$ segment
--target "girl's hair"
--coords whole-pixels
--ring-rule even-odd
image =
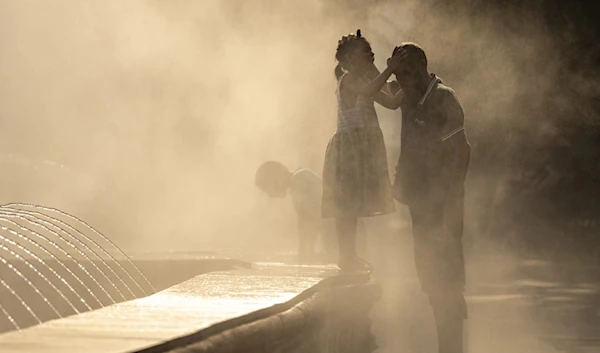
[[[338,44],[335,57],[338,62],[335,68],[334,72],[337,79],[339,79],[344,73],[344,65],[347,59],[347,55],[351,53],[356,47],[357,44],[364,43],[368,43],[366,39],[361,35],[361,31],[362,30],[358,29],[356,34],[350,34],[341,38],[338,42]]]

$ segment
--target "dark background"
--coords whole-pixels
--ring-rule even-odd
[[[522,71],[518,83],[528,88],[512,99],[511,106],[495,110],[497,116],[486,124],[475,124],[479,114],[485,114],[489,118],[494,112],[487,110],[480,111],[478,101],[469,101],[465,105],[469,135],[473,150],[469,180],[486,179],[483,191],[487,196],[478,199],[478,206],[486,210],[473,216],[479,219],[478,226],[469,230],[480,236],[488,236],[517,250],[577,258],[588,257],[592,259],[600,258],[600,188],[598,184],[600,172],[600,89],[598,77],[600,65],[600,45],[598,41],[600,8],[592,1],[429,1],[431,14],[455,17],[460,24],[473,27],[486,23],[500,30],[503,36],[514,41],[513,51],[527,51],[527,41],[519,48],[519,38],[531,37],[533,30],[543,34],[538,41],[546,50],[515,56]],[[439,61],[436,70],[451,72],[447,76],[451,82],[461,82],[461,69],[470,69],[451,62],[446,69]],[[466,37],[464,46],[456,49],[464,51],[466,60],[474,46]],[[360,3],[356,2],[348,6],[359,14]],[[423,21],[422,31],[428,31],[427,21]],[[480,101],[488,99],[485,92],[481,92]]]

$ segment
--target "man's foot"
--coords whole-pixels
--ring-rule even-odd
[[[338,264],[341,271],[346,272],[369,272],[373,271],[373,266],[361,258],[357,256],[354,256],[350,258],[341,259]]]

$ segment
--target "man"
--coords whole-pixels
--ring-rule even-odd
[[[464,185],[470,157],[470,147],[464,129],[464,116],[462,108],[453,90],[447,86],[435,75],[428,72],[426,55],[421,47],[413,43],[404,43],[394,51],[404,50],[408,57],[395,73],[396,78],[405,95],[405,99],[401,107],[402,113],[401,150],[394,183],[395,198],[408,207],[412,221],[416,270],[423,290],[429,297],[436,322],[440,353],[462,353],[463,320],[467,318],[467,309],[464,297],[465,271],[462,242],[464,203]]]

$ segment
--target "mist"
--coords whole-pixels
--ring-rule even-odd
[[[465,110],[467,133],[474,149],[467,188],[465,245],[468,257],[503,259],[480,269],[473,279],[492,271],[502,278],[513,272],[517,261],[506,244],[510,235],[525,224],[541,223],[532,215],[524,215],[518,225],[511,218],[495,229],[504,211],[493,207],[504,200],[506,185],[525,174],[522,166],[532,162],[545,163],[539,151],[551,153],[549,142],[555,148],[577,124],[599,125],[594,110],[586,105],[600,90],[573,61],[573,52],[567,50],[569,32],[559,37],[534,9],[503,8],[448,5],[433,1],[376,1],[368,6],[357,2],[313,0],[286,4],[269,1],[109,0],[92,2],[11,0],[0,3],[0,162],[10,171],[1,177],[0,203],[19,201],[55,206],[80,216],[112,238],[128,252],[177,250],[196,251],[228,247],[294,251],[296,218],[288,200],[271,200],[257,190],[253,182],[256,169],[264,160],[279,160],[291,168],[305,167],[321,173],[326,145],[336,126],[334,58],[338,38],[360,28],[373,47],[378,68],[382,69],[394,46],[409,40],[421,44],[429,57],[429,68],[455,90]],[[404,208],[395,215],[369,221],[370,234],[383,233],[371,242],[371,254],[386,253],[391,241],[410,260],[410,233]],[[399,154],[400,113],[377,107],[392,172]],[[578,163],[587,163],[595,157],[581,157]],[[572,205],[564,202],[561,212]]]
[[[334,113],[331,42],[339,35],[326,27],[315,31],[295,14],[316,17],[321,4],[309,2],[269,14],[259,7],[217,1],[191,2],[130,1],[125,4],[117,1],[81,4],[66,2],[40,4],[33,2],[4,2],[2,12],[2,101],[0,105],[3,127],[2,150],[33,162],[50,161],[90,176],[88,185],[73,185],[73,176],[55,177],[50,188],[46,184],[53,175],[28,175],[33,181],[12,197],[59,203],[77,212],[97,213],[99,208],[109,210],[113,222],[126,217],[127,229],[117,229],[122,242],[159,246],[184,241],[188,246],[230,233],[243,238],[261,200],[253,183],[253,175],[258,164],[268,158],[282,160],[291,165],[308,165],[317,169],[326,140],[335,126]]]

